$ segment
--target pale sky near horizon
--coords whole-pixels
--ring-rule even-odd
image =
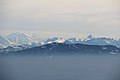
[[[0,0],[0,32],[9,31],[7,32],[12,31],[14,32],[19,31],[30,31],[34,32],[39,31],[61,32],[67,32],[89,34],[98,35],[115,36],[120,37],[120,0]]]

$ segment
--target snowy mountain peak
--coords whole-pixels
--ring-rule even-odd
[[[70,38],[66,40],[65,43],[70,44],[80,43],[80,40],[76,38]]]
[[[93,35],[89,35],[87,38],[87,40],[94,39],[94,36]]]
[[[62,43],[66,41],[62,38],[55,37],[53,38],[48,38],[46,42],[45,40],[45,44],[54,43],[52,42]]]
[[[5,36],[1,35],[0,36],[0,44],[4,46],[7,46],[11,44],[10,42]]]
[[[13,33],[7,36],[8,39],[12,42],[19,44],[26,44],[31,42],[32,41],[30,36],[24,33],[16,32],[17,33]]]
[[[55,43],[53,42],[60,43],[74,44],[78,43],[92,45],[113,45],[119,47],[120,47],[120,40],[116,40],[112,38],[102,37],[94,37],[93,35],[89,35],[88,37],[83,40],[79,39],[72,37],[74,38],[70,38],[66,40],[62,38],[57,37],[49,38],[46,39],[46,38],[42,40],[41,38],[43,38],[37,34],[37,35],[33,33],[34,34],[29,34],[18,32],[15,33],[10,34],[7,36],[3,36],[5,35],[0,34],[0,48],[2,48],[10,46],[24,46],[26,48],[34,47],[46,44]]]

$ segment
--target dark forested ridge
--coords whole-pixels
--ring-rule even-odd
[[[24,50],[14,51],[15,50],[11,51],[1,51],[0,54],[3,55],[70,55],[85,54],[91,54],[89,55],[94,54],[105,54],[103,55],[112,54],[120,54],[120,48],[115,47],[117,46],[107,45],[95,45],[79,44],[74,44],[58,43],[50,43],[52,44],[48,44],[37,47],[25,49]]]

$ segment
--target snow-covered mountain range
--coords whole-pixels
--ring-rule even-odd
[[[10,46],[14,48],[17,48],[17,50],[25,49],[28,48],[35,47],[43,45],[52,43],[54,42],[59,43],[74,44],[78,43],[90,45],[112,45],[118,47],[120,47],[120,39],[115,40],[117,39],[102,37],[98,38],[91,35],[90,35],[86,38],[82,39],[72,38],[72,37],[68,39],[65,39],[57,37],[49,38],[45,40],[40,40],[40,37],[39,37],[34,34],[30,35],[32,34],[20,33],[22,32],[15,32],[17,33],[13,33],[8,35],[3,36],[5,35],[0,34],[0,48],[8,48],[6,47]]]

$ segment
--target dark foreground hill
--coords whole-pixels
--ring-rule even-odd
[[[48,44],[37,47],[26,49],[18,51],[14,51],[0,52],[1,55],[76,55],[81,54],[85,55],[83,54],[87,55],[85,54],[92,55],[96,54],[95,55],[97,54],[98,56],[99,54],[101,55],[105,54],[104,55],[112,54],[116,55],[115,54],[117,55],[120,54],[120,48],[115,47],[117,46],[107,45],[95,45],[79,44],[74,44],[58,43],[50,43],[52,44]]]

